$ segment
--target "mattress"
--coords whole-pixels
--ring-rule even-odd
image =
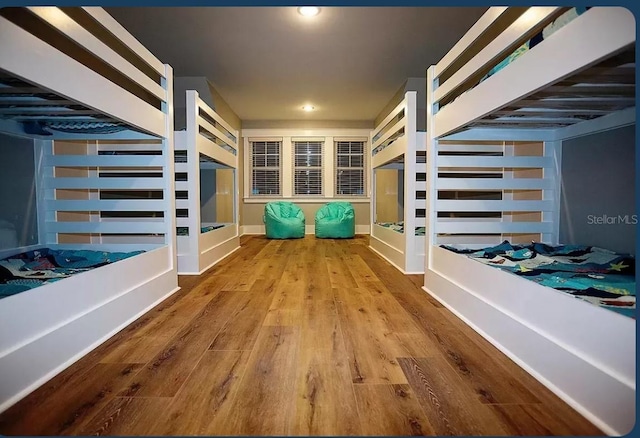
[[[43,285],[63,279],[102,266],[140,254],[145,251],[121,252],[110,252],[87,250],[55,250],[47,248],[42,248],[3,258],[0,262],[0,299]]]
[[[400,233],[404,233],[404,221],[398,222],[381,222],[375,223],[378,225],[396,231]],[[425,227],[415,227],[415,236],[424,236],[426,231]]]
[[[466,249],[445,245],[440,245],[444,248],[467,256],[482,263],[563,292],[598,306],[635,319],[635,256],[628,254],[621,254],[593,246],[573,245],[552,246],[537,242],[527,245],[513,245],[506,241],[499,245],[480,249]]]
[[[224,226],[228,224],[214,224],[210,225],[206,225],[201,227],[201,233],[205,233],[210,231],[224,227]],[[189,234],[188,227],[177,227],[177,235],[180,236],[188,236]]]

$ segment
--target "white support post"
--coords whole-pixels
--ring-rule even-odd
[[[187,175],[188,197],[188,220],[189,234],[188,238],[190,251],[196,252],[196,260],[200,255],[199,243],[199,238],[201,230],[200,184],[200,152],[198,146],[198,140],[199,132],[197,120],[199,114],[198,107],[198,93],[194,90],[186,90],[186,127],[187,149]]]
[[[553,158],[553,165],[543,169],[543,178],[550,179],[555,183],[553,189],[546,189],[542,191],[542,196],[543,200],[548,200],[552,202],[553,206],[551,211],[546,211],[542,213],[542,222],[550,222],[554,225],[551,233],[541,235],[543,242],[547,242],[553,245],[559,244],[560,215],[561,209],[561,170],[562,142],[558,141],[544,142],[544,156]]]
[[[425,229],[426,240],[425,245],[425,276],[431,265],[431,260],[432,246],[437,244],[437,236],[435,232],[435,226],[437,219],[437,212],[436,203],[438,198],[437,175],[438,140],[435,136],[435,115],[437,111],[437,105],[434,101],[434,92],[438,84],[438,80],[436,76],[436,66],[433,65],[427,69],[427,82],[426,86],[427,94],[426,114],[427,120],[426,126],[427,132],[426,178],[427,196],[426,228]]]
[[[405,247],[405,271],[410,264],[410,260],[416,257],[417,252],[415,235],[416,213],[416,163],[417,159],[416,154],[417,149],[416,144],[417,118],[417,93],[414,91],[409,91],[405,93],[405,110],[404,120],[405,126],[404,131],[406,139],[406,144],[404,174],[404,236],[406,240]]]
[[[165,100],[162,104],[162,110],[165,114],[165,134],[162,141],[162,146],[165,163],[163,167],[163,176],[166,185],[164,189],[166,206],[164,210],[165,234],[165,242],[169,247],[170,264],[175,272],[177,269],[177,239],[175,181],[175,149],[174,116],[173,72],[172,66],[164,64],[164,76],[161,84],[165,90],[166,94]]]

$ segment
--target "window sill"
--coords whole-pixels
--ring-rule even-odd
[[[319,197],[312,198],[294,197],[244,197],[243,202],[248,204],[255,203],[261,203],[263,204],[269,202],[286,201],[303,204],[306,203],[312,203],[323,204],[329,202],[336,202],[338,201],[356,203],[370,203],[370,197],[337,198]]]

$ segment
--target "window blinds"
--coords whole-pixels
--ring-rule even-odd
[[[336,195],[341,196],[346,195],[361,196],[365,195],[365,170],[364,151],[365,141],[338,141],[335,143],[336,157]]]
[[[282,141],[251,141],[251,160],[252,165],[251,180],[252,195],[281,195],[281,151]]]
[[[294,178],[293,191],[294,195],[302,195],[306,196],[313,195],[323,195],[322,184],[323,162],[323,141],[314,140],[300,141],[299,140],[293,141],[294,151],[293,157],[294,163]]]

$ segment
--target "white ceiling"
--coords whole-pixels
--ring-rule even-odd
[[[106,8],[112,15],[162,61],[172,65],[175,76],[206,76],[242,120],[373,120],[409,77],[424,77],[427,68],[439,60],[487,9],[483,7],[326,7],[316,17],[308,18],[300,16],[294,7],[168,7],[164,8]],[[303,104],[313,104],[317,110],[307,114],[300,109]]]

